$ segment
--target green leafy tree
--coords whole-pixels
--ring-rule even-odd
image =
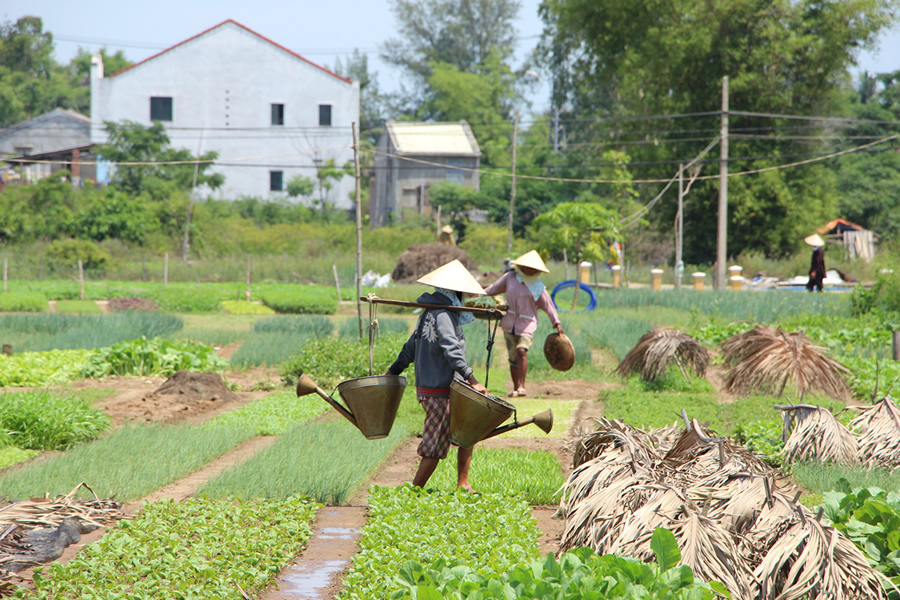
[[[97,147],[97,153],[115,165],[111,180],[112,185],[127,193],[135,195],[145,191],[157,199],[167,196],[176,190],[190,190],[194,184],[195,160],[199,160],[197,186],[206,185],[215,190],[224,183],[224,176],[219,173],[207,173],[213,162],[219,155],[215,152],[207,152],[196,159],[188,150],[169,148],[170,141],[163,125],[157,121],[149,128],[135,122],[125,121],[119,123],[105,122],[109,143]]]
[[[325,197],[327,192],[333,188],[334,184],[345,176],[354,174],[354,168],[353,163],[349,161],[342,166],[338,167],[334,158],[331,158],[317,163],[316,174],[316,180],[319,193],[319,197],[318,202],[323,214],[328,211],[328,204]]]
[[[872,45],[878,33],[895,21],[894,4],[891,0],[866,0],[745,2],[738,0],[712,0],[702,5],[685,0],[663,3],[652,0],[595,3],[582,0],[548,0],[541,9],[547,32],[541,46],[542,63],[553,76],[553,105],[561,110],[569,144],[574,148],[628,140],[631,159],[642,164],[639,179],[667,179],[675,173],[678,162],[690,160],[709,142],[718,125],[718,115],[673,119],[642,120],[667,114],[698,114],[719,109],[722,76],[729,76],[731,109],[772,114],[832,115],[849,113],[845,85],[858,50]],[[825,127],[814,123],[800,138],[789,135],[764,135],[784,132],[796,122],[762,117],[734,116],[730,127],[756,133],[730,142],[730,156],[741,157],[730,162],[731,173],[769,169],[764,173],[729,179],[730,255],[745,249],[759,249],[776,256],[794,252],[798,232],[823,215],[834,215],[837,209],[833,164],[815,164],[789,169],[776,168],[795,157],[822,154],[834,149],[827,141],[811,139]],[[715,254],[718,182],[698,180],[692,189],[685,215],[687,262],[706,262]],[[664,201],[649,217],[657,230],[670,230],[676,203]],[[587,147],[579,162],[587,164],[596,160],[596,151]],[[646,200],[659,189],[643,188]],[[598,117],[622,117],[616,120],[598,121]]]
[[[361,138],[369,141],[373,146],[377,143],[385,113],[385,97],[380,91],[377,79],[377,74],[369,69],[368,55],[362,53],[355,48],[353,54],[343,63],[338,59],[335,69],[337,73],[358,82],[360,87],[360,121],[359,125]]]
[[[27,16],[19,19],[14,23],[8,22],[0,24],[0,127],[4,127],[60,107],[84,111],[85,105],[89,107],[88,92],[77,83],[64,68],[52,59],[53,45],[52,33],[43,31],[43,22],[39,17]]]
[[[486,64],[477,72],[466,72],[449,63],[437,63],[432,65],[432,69],[427,79],[427,93],[425,103],[419,108],[419,119],[439,121],[457,121],[464,120],[470,123],[483,155],[484,164],[504,164],[509,160],[512,129],[511,115],[514,103],[518,97],[515,88],[515,76],[507,65],[501,62],[495,53],[486,58]]]
[[[301,175],[296,175],[289,180],[286,186],[286,191],[290,197],[308,197],[314,192],[316,185],[316,181],[312,178]]]

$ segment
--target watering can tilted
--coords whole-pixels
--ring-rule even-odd
[[[360,430],[367,439],[379,439],[389,436],[406,384],[406,379],[401,376],[388,375],[368,376],[344,381],[337,386],[339,394],[349,408],[344,407],[321,388],[309,377],[304,373],[297,384],[297,397],[316,393],[332,406],[335,410]]]
[[[481,441],[533,423],[546,433],[551,431],[553,424],[553,415],[550,409],[526,419],[513,422],[499,427],[516,410],[513,406],[499,398],[482,394],[460,380],[454,380],[450,387],[450,441],[463,448],[469,448]]]

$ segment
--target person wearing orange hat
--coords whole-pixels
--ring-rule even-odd
[[[387,374],[400,375],[411,363],[415,363],[417,398],[426,413],[422,438],[417,450],[421,460],[413,480],[415,486],[424,487],[442,459],[446,458],[450,444],[450,385],[455,378],[459,378],[481,393],[486,393],[486,388],[477,381],[465,356],[465,341],[462,325],[474,321],[472,312],[461,312],[439,308],[428,308],[419,317],[416,329],[404,345],[395,361],[389,368]],[[484,295],[483,289],[460,261],[454,260],[418,279],[418,283],[434,286],[435,291],[423,294],[416,301],[422,304],[462,306],[464,295]],[[474,448],[459,447],[457,454],[458,487],[471,490],[468,473]]]
[[[813,251],[808,282],[806,285],[806,289],[811,292],[814,288],[819,292],[823,292],[823,281],[826,275],[826,271],[824,259],[824,240],[817,234],[813,234],[804,239],[804,242],[813,247]]]
[[[500,324],[503,331],[509,355],[510,372],[513,383],[513,390],[508,397],[523,397],[527,395],[525,387],[528,365],[527,353],[532,344],[538,321],[538,309],[543,310],[549,317],[553,326],[560,335],[564,332],[555,307],[544,284],[540,280],[541,273],[550,273],[537,251],[533,250],[510,262],[515,269],[507,272],[484,290],[487,295],[504,293],[509,307]]]

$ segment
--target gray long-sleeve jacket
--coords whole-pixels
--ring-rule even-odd
[[[427,394],[447,394],[456,373],[465,380],[471,376],[473,369],[468,365],[465,355],[465,340],[458,313],[452,311],[437,309],[428,309],[419,319],[416,329],[404,345],[397,359],[389,368],[390,374],[399,375],[414,361],[417,392]],[[427,304],[451,305],[451,301],[443,294],[426,293],[417,298],[417,302]]]

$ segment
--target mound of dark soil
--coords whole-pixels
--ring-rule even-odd
[[[477,270],[477,266],[468,254],[460,248],[446,244],[438,243],[412,245],[399,257],[392,275],[392,281],[399,283],[415,283],[417,279],[455,259],[459,260],[464,266],[471,270]]]
[[[236,394],[232,392],[226,387],[222,378],[218,373],[199,373],[180,370],[170,377],[156,390],[147,395],[146,399],[163,400],[165,396],[174,396],[170,400],[185,404],[193,404],[218,400],[227,401],[237,398]]]

